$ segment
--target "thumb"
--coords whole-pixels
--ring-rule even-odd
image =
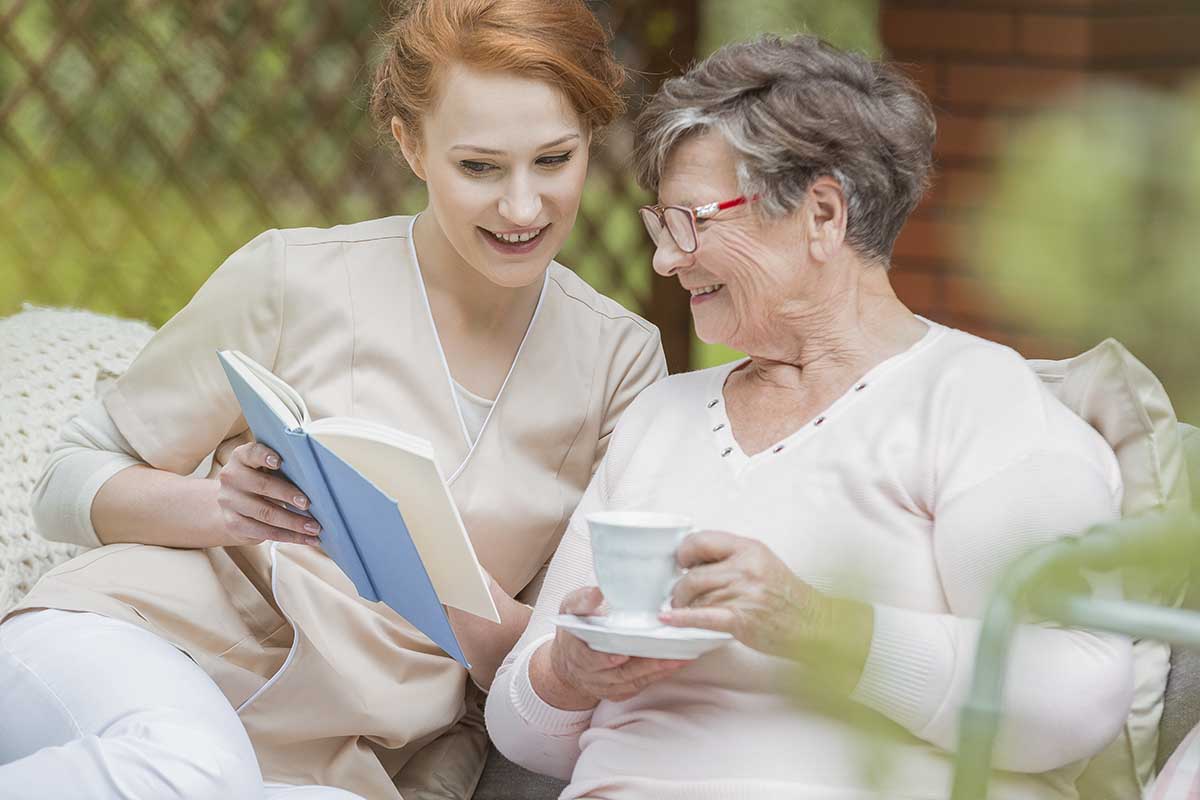
[[[584,616],[590,615],[599,609],[603,601],[603,595],[597,586],[579,588],[567,595],[563,600],[560,607],[560,613]]]

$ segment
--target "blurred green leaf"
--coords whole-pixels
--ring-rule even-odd
[[[1153,370],[1164,383],[1182,419],[1200,417],[1200,374],[1195,347],[1200,340],[1200,225],[1195,224],[1200,212],[1200,84],[1175,95],[1127,86],[1099,86],[1027,121],[1018,131],[1003,154],[992,191],[974,223],[966,254],[988,281],[1033,330],[1089,344],[1109,336],[1119,339]]]

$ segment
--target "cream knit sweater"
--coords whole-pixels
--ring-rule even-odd
[[[909,350],[877,366],[815,421],[759,454],[744,455],[731,434],[722,399],[723,383],[736,364],[671,377],[646,390],[625,415],[552,563],[531,624],[498,675],[486,706],[489,731],[502,752],[524,766],[572,780],[563,798],[947,798],[958,717],[970,680],[980,613],[998,573],[1019,555],[1046,541],[1119,516],[1122,487],[1115,457],[1098,434],[1054,399],[1014,351],[958,331],[932,324],[929,333]],[[529,656],[553,636],[552,618],[566,592],[595,583],[583,515],[600,507],[686,512],[700,526],[761,538],[804,580],[823,591],[863,599],[874,607],[874,634],[868,659],[853,698],[871,720],[876,750],[850,718],[785,687],[787,678],[805,682],[794,663],[764,655],[737,643],[712,653],[624,703],[602,702],[594,711],[564,712],[543,702],[529,682]],[[990,798],[1075,798],[1074,780],[1086,759],[1116,736],[1128,712],[1132,687],[1130,645],[1121,638],[1031,623],[1020,630],[1011,662]],[[884,777],[877,795],[866,775],[882,764]]]

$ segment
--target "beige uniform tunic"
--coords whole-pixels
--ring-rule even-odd
[[[237,348],[271,369],[300,392],[314,418],[343,414],[375,421],[429,438],[481,562],[507,593],[518,594],[551,556],[620,414],[639,391],[666,373],[657,330],[554,262],[549,266],[536,312],[490,415],[473,446],[468,438],[431,314],[411,237],[412,217],[393,217],[332,228],[264,232],[229,258],[179,313],[162,328],[103,400],[114,422],[144,460],[155,467],[187,475],[215,448],[214,473],[248,432],[214,351]],[[187,550],[127,544],[98,547],[46,575],[16,610],[47,607],[96,612],[142,625],[179,646],[213,677],[246,724],[267,781],[338,786],[370,798],[399,797],[391,778],[417,749],[453,724],[463,714],[466,671],[389,607],[360,599],[349,580],[320,549],[300,545],[266,543],[250,546]]]

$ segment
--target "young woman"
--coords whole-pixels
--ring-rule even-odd
[[[536,583],[624,408],[639,391],[666,372],[657,331],[552,261],[577,216],[592,136],[619,113],[622,72],[612,59],[603,30],[581,0],[419,0],[408,4],[387,34],[388,53],[377,74],[372,106],[430,195],[428,207],[415,217],[393,217],[327,229],[269,230],[236,252],[158,333],[114,388],[70,425],[36,492],[35,511],[46,536],[98,547],[48,574],[0,628],[0,790],[4,798],[233,797],[309,796],[398,798],[394,777],[418,749],[444,732],[463,714],[468,673],[388,607],[364,601],[316,543],[310,520],[274,502],[307,503],[277,471],[278,456],[251,440],[214,351],[241,349],[298,389],[316,418],[340,413],[373,420],[429,437],[492,587],[502,625],[450,612],[477,685],[485,688],[528,620],[530,608],[513,598]],[[216,451],[208,480],[185,476]]]

